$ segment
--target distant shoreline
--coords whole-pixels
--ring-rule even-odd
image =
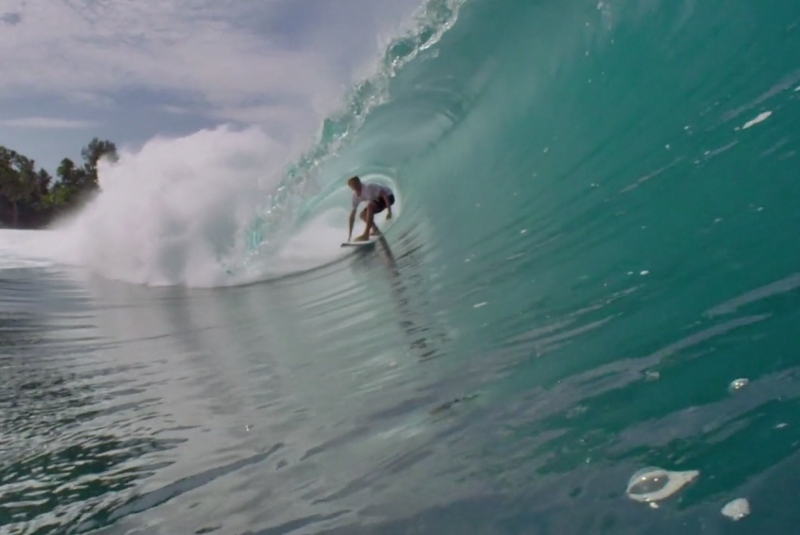
[[[118,157],[115,144],[111,141],[95,138],[80,152],[84,163],[80,166],[68,158],[64,158],[57,169],[55,180],[49,172],[42,168],[37,169],[34,160],[11,149],[0,145],[0,228],[24,230],[44,230],[58,219],[80,208],[93,193],[99,190],[97,164],[102,157],[116,161]]]

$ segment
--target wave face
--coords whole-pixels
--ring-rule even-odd
[[[543,384],[559,380],[573,368],[559,357],[541,361],[530,358],[555,351],[582,352],[581,361],[599,363],[626,357],[642,357],[677,336],[655,361],[674,359],[708,329],[726,336],[748,336],[734,317],[714,311],[738,312],[776,329],[789,318],[772,309],[795,300],[800,248],[791,246],[798,221],[797,128],[800,115],[799,6],[784,2],[767,8],[741,3],[685,1],[605,2],[472,2],[456,6],[457,23],[429,46],[417,47],[414,58],[389,76],[380,105],[370,108],[364,100],[350,107],[371,110],[324,161],[316,175],[321,191],[307,203],[316,208],[333,198],[344,206],[343,179],[354,172],[388,179],[401,191],[404,211],[387,236],[396,253],[411,249],[424,258],[429,294],[462,330],[459,351],[498,350],[522,358],[517,371]],[[786,336],[774,340],[775,360],[785,359]],[[732,371],[721,365],[713,369],[722,383]],[[727,334],[726,319],[742,334]],[[748,303],[749,308],[721,303]],[[744,357],[745,345],[734,351]]]
[[[571,339],[570,330],[538,344],[528,340],[519,350],[540,381],[555,380],[569,368],[527,361],[532,346],[540,356],[569,344],[581,347],[589,361],[641,355],[678,333],[710,327],[730,317],[714,310],[760,313],[797,296],[795,283],[800,249],[791,245],[798,222],[797,129],[800,112],[800,63],[797,59],[800,7],[787,2],[761,8],[747,3],[699,2],[470,2],[460,8],[456,25],[391,77],[385,102],[373,109],[358,130],[319,173],[332,192],[350,172],[389,177],[403,194],[403,214],[390,233],[390,244],[423,249],[432,292],[472,333],[464,337],[464,347],[496,348],[499,341],[516,340],[525,327],[567,317],[572,330],[577,316],[598,332],[581,332],[589,348]],[[730,300],[747,303],[752,308],[719,305]]]
[[[796,439],[774,436],[799,395],[795,325],[800,325],[800,248],[793,245],[800,223],[798,161],[800,114],[800,4],[684,1],[544,1],[474,1],[461,6],[455,26],[390,77],[385,97],[318,171],[322,190],[309,204],[338,195],[344,178],[355,172],[391,179],[403,196],[403,213],[386,235],[396,257],[411,256],[399,269],[422,270],[419,281],[429,320],[446,318],[447,355],[458,355],[459,368],[481,370],[476,388],[487,399],[521,405],[492,413],[514,439],[486,440],[479,464],[486,473],[503,474],[502,488],[521,489],[551,475],[565,488],[585,468],[615,464],[620,481],[647,464],[700,470],[702,476],[680,507],[710,515],[716,500],[733,499],[736,491],[765,495],[772,482],[739,488],[757,475],[769,481],[781,463],[796,463]],[[741,376],[758,385],[747,399],[730,397],[727,385]],[[741,464],[756,441],[767,451],[748,469]],[[546,516],[572,534],[581,529],[548,510]],[[601,530],[600,512],[585,525]]]
[[[295,166],[275,207],[291,206],[292,220],[306,222],[332,206],[347,207],[343,179],[356,172],[388,180],[401,192],[404,212],[395,230],[399,233],[424,228],[423,244],[456,281],[482,282],[499,301],[554,290],[565,285],[619,284],[648,271],[648,285],[662,277],[681,276],[704,288],[733,288],[725,275],[768,283],[792,265],[794,253],[785,251],[795,216],[789,200],[796,198],[793,128],[796,122],[800,65],[794,59],[797,10],[788,4],[777,9],[687,1],[631,5],[625,2],[510,2],[501,6],[481,1],[432,3],[437,26],[424,27],[411,38],[397,40],[389,47],[378,75],[356,88],[346,112],[326,122],[320,144]],[[742,265],[743,256],[759,260],[752,266]],[[298,191],[299,203],[283,202]]]
[[[295,160],[260,131],[213,130],[177,140],[155,140],[101,173],[110,186],[88,209],[48,238],[78,254],[66,260],[115,278],[164,288],[93,281],[89,291],[47,271],[0,269],[13,311],[3,318],[7,375],[25,388],[0,382],[11,459],[2,480],[19,530],[45,525],[75,533],[100,528],[185,533],[720,533],[729,529],[719,511],[730,499],[748,497],[753,516],[735,527],[749,533],[795,533],[796,511],[789,497],[798,492],[800,250],[795,241],[800,222],[800,2],[729,0],[433,1],[424,8],[412,30],[391,42],[372,75],[354,88],[342,110],[322,124],[318,142]],[[399,198],[397,217],[385,230],[386,243],[364,251],[342,250],[349,199],[344,180],[355,173],[393,185]],[[625,497],[629,477],[646,466],[699,471],[678,498],[652,509]],[[66,468],[78,462],[93,469],[92,478]],[[58,471],[52,481],[39,476],[51,466]],[[190,196],[199,180],[204,194]]]

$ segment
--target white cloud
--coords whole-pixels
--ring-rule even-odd
[[[23,89],[42,93],[57,92],[104,92],[136,87],[157,90],[187,91],[219,104],[235,101],[265,88],[275,92],[292,91],[303,85],[292,83],[290,74],[300,74],[310,83],[320,83],[324,66],[316,64],[313,54],[296,51],[274,51],[265,46],[266,41],[246,32],[237,31],[223,20],[205,20],[197,13],[188,18],[175,9],[180,2],[136,2],[90,3],[85,0],[68,3],[56,0],[33,0],[22,8],[22,22],[0,34],[0,65],[4,72],[13,72],[14,76],[4,76],[0,84],[0,90],[7,93]]]
[[[164,112],[175,115],[187,115],[193,112],[189,109],[184,107],[171,105],[165,105],[160,107]]]
[[[25,117],[0,121],[0,124],[10,127],[19,128],[50,129],[86,129],[97,125],[95,121],[76,120],[42,117]]]
[[[383,54],[387,36],[395,34],[422,0],[195,0],[1,0],[0,5],[0,133],[0,143],[12,147],[53,168],[66,155],[75,155],[84,141],[65,127],[46,131],[14,127],[1,121],[15,117],[79,117],[102,127],[88,133],[113,140],[119,146],[138,146],[154,136],[185,135],[226,122],[258,126],[293,153],[309,148],[324,118],[342,105],[342,98],[357,79],[371,73],[370,63]]]
[[[105,2],[90,0],[11,0],[5,11],[15,14],[15,24],[0,31],[0,72],[13,74],[0,77],[0,97],[16,97],[21,94],[62,97],[69,102],[113,102],[115,94],[126,90],[174,94],[182,106],[191,101],[212,116],[237,116],[247,108],[279,107],[282,118],[288,106],[302,125],[325,114],[353,80],[354,70],[374,52],[375,38],[388,17],[411,10],[421,0],[388,0],[379,3],[365,0],[341,0],[335,9],[325,0],[307,0],[300,4],[291,0],[241,0],[233,1],[185,0]]]

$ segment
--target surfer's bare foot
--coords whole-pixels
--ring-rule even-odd
[[[366,241],[368,240],[368,236],[366,235],[359,235],[361,236],[357,236],[353,241],[357,242]]]

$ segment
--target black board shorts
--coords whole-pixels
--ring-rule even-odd
[[[371,202],[373,209],[373,213],[379,213],[386,209],[387,207],[385,202],[383,196],[376,199]],[[390,205],[394,205],[395,201],[395,198],[393,194],[388,195]]]

